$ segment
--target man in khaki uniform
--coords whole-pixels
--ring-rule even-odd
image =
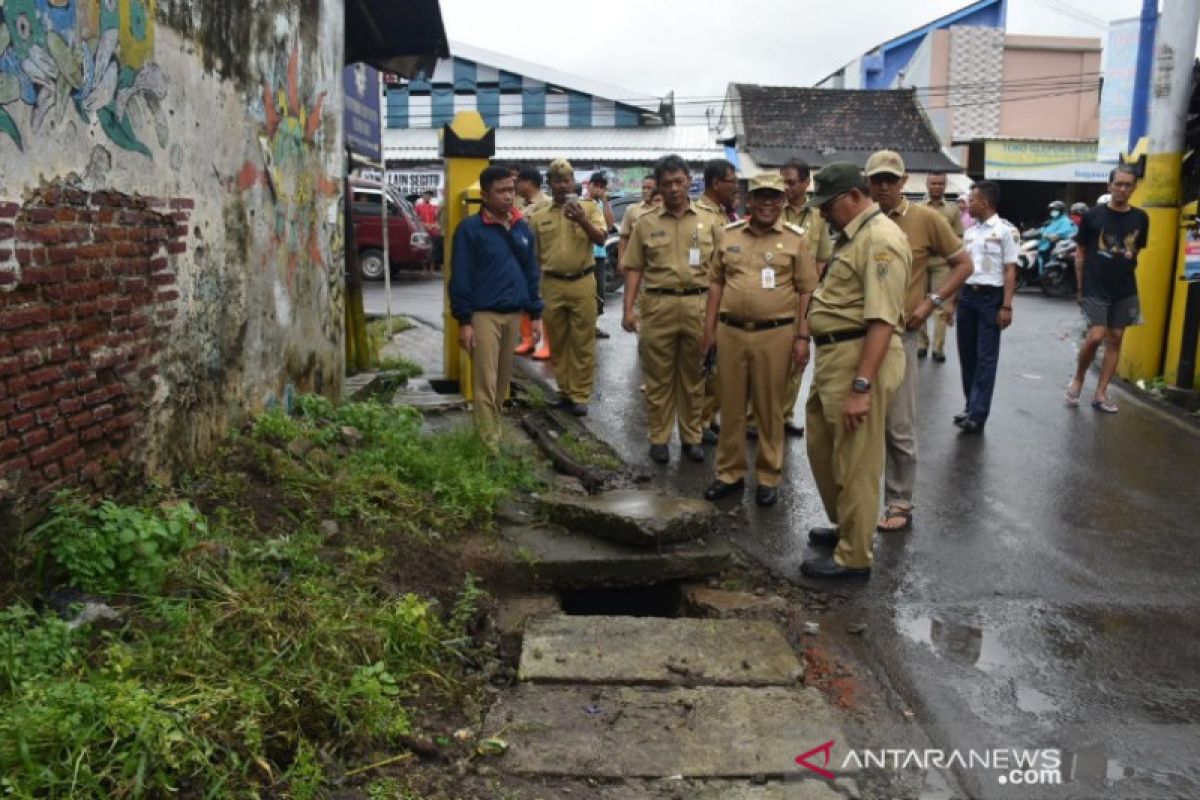
[[[746,466],[745,422],[747,406],[752,403],[759,424],[756,501],[760,506],[773,506],[777,500],[784,456],[783,401],[785,381],[790,373],[803,370],[810,356],[806,317],[811,294],[817,283],[817,272],[803,232],[781,219],[784,196],[783,178],[777,173],[764,173],[749,179],[749,219],[726,225],[711,277],[702,347],[706,353],[716,342],[723,424],[718,448],[716,480],[705,490],[705,498],[715,501],[743,489]]]
[[[738,189],[736,169],[732,163],[725,159],[714,159],[706,162],[703,175],[704,192],[695,202],[696,207],[710,214],[714,224],[722,227],[732,221],[730,214]],[[705,373],[704,402],[701,421],[703,444],[712,445],[717,443],[717,433],[713,427],[719,407],[719,393],[718,374],[716,368],[709,368]]]
[[[805,237],[816,262],[818,274],[822,272],[832,249],[832,243],[828,227],[816,208],[809,203],[807,194],[811,178],[811,170],[808,164],[798,159],[792,159],[779,169],[784,182],[786,203],[783,212],[783,222],[796,226]],[[792,436],[803,436],[804,426],[794,424],[794,409],[799,396],[804,369],[791,370],[788,374],[783,402],[785,434]],[[752,413],[749,423],[755,425]]]
[[[590,200],[566,202],[574,188],[574,170],[567,160],[557,159],[551,163],[548,171],[552,201],[536,208],[528,219],[536,237],[542,278],[542,289],[545,306],[543,318],[547,336],[552,343],[550,362],[561,394],[560,405],[578,416],[585,416],[594,385],[595,363],[595,336],[597,312],[593,244],[602,244],[605,237],[605,223],[599,206]]]
[[[881,209],[905,234],[912,256],[912,266],[904,307],[907,330],[901,336],[906,358],[905,378],[887,413],[887,462],[885,484],[885,511],[878,527],[883,532],[905,531],[911,527],[917,462],[916,415],[918,370],[918,332],[930,315],[954,295],[972,272],[971,262],[957,236],[943,217],[931,209],[909,203],[904,197],[903,190],[907,177],[902,157],[894,151],[880,150],[869,158],[866,167],[871,196]],[[950,276],[929,293],[927,266],[931,255],[946,259],[952,270]]]
[[[904,354],[898,333],[903,323],[903,306],[912,257],[903,234],[870,199],[864,175],[855,164],[841,162],[828,165],[816,174],[816,189],[812,202],[839,233],[828,265],[812,298],[807,329],[801,328],[800,335],[811,332],[816,350],[814,378],[806,406],[809,460],[826,512],[837,528],[813,528],[809,537],[814,546],[837,546],[832,554],[804,560],[800,571],[807,576],[834,579],[870,576],[872,545],[884,459],[885,412],[904,376]]]
[[[542,175],[535,167],[527,166],[519,170],[516,185],[516,206],[526,217],[539,207],[550,202],[550,198],[542,191]]]
[[[649,409],[650,458],[659,464],[669,461],[668,442],[677,419],[683,456],[698,462],[705,460],[700,444],[703,385],[701,343],[709,270],[720,242],[721,228],[714,225],[710,215],[698,209],[689,199],[690,176],[687,163],[676,154],[661,158],[654,169],[657,185],[663,196],[663,208],[645,213],[635,222],[625,256],[624,331],[640,331],[639,348]],[[639,304],[638,295],[644,284],[645,294]],[[640,323],[634,309],[638,304],[641,312]]]
[[[633,225],[642,214],[654,208],[653,198],[656,191],[656,182],[652,173],[644,177],[641,186],[641,200],[636,204],[626,209],[619,229],[618,252],[618,273],[623,275],[624,267],[624,253],[632,232]]]
[[[926,183],[928,195],[925,205],[939,213],[947,220],[956,236],[962,241],[963,235],[963,225],[960,211],[957,204],[946,200],[944,195],[947,183],[945,172],[935,171],[927,174]],[[947,303],[936,310],[933,316],[934,333],[932,343],[932,357],[935,362],[943,364],[946,360],[944,349],[947,325],[952,324]],[[934,291],[946,281],[952,271],[949,263],[941,256],[931,255],[928,262],[928,291]],[[924,358],[931,346],[926,324],[919,327],[919,347],[917,352],[918,358]]]

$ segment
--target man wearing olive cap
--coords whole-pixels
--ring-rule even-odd
[[[826,512],[837,528],[814,528],[809,541],[819,547],[834,547],[834,553],[804,560],[801,570],[806,576],[833,579],[869,577],[872,561],[872,545],[883,469],[886,410],[904,377],[905,359],[900,339],[905,294],[911,267],[911,252],[903,233],[870,198],[865,177],[857,165],[843,162],[828,165],[815,175],[816,189],[811,201],[838,233],[833,251],[811,301],[808,322],[816,351],[814,377],[806,407],[809,460]]]
[[[706,498],[714,501],[743,490],[746,467],[746,409],[752,404],[759,429],[756,463],[756,502],[762,507],[776,504],[784,456],[784,389],[792,369],[803,371],[809,359],[808,304],[817,282],[817,271],[804,231],[783,221],[784,183],[780,173],[762,173],[749,180],[749,219],[726,225],[711,275],[702,348],[706,353],[716,344],[722,424],[717,455],[717,478],[704,493]]]
[[[595,264],[592,247],[605,241],[605,222],[599,207],[591,200],[567,199],[575,187],[574,170],[567,160],[558,159],[549,164],[548,175],[551,191],[551,202],[538,207],[531,213],[529,221],[536,237],[542,278],[542,290],[545,303],[543,317],[547,337],[552,344],[550,360],[561,395],[560,404],[578,416],[586,416],[594,385],[595,365],[596,297]]]

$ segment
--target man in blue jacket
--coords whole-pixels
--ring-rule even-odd
[[[515,347],[519,336],[521,312],[530,315],[535,340],[541,336],[543,302],[539,290],[539,273],[533,233],[519,211],[514,207],[515,183],[506,167],[489,166],[480,173],[482,208],[479,213],[464,220],[454,233],[450,289],[451,311],[459,326],[459,345],[471,355],[473,368],[474,413],[478,435],[493,448],[499,444],[501,406],[508,393]]]

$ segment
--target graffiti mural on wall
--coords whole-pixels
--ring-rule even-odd
[[[318,146],[326,92],[321,92],[310,102],[302,96],[299,49],[293,49],[287,61],[286,76],[276,81],[264,81],[262,102],[263,134],[260,139],[261,159],[246,161],[237,177],[238,188],[245,192],[257,186],[265,189],[272,199],[274,211],[270,223],[271,242],[277,266],[284,274],[289,292],[295,292],[297,268],[303,258],[324,273],[329,262],[324,252],[331,237],[325,227],[331,202],[340,195],[340,184],[325,172],[325,152]]]
[[[7,138],[23,151],[26,139],[22,127],[36,135],[49,120],[59,124],[71,113],[88,125],[97,121],[108,138],[118,147],[150,157],[151,152],[141,139],[134,118],[151,115],[160,146],[165,146],[167,133],[166,119],[161,104],[168,90],[163,70],[150,60],[154,49],[156,0],[0,0],[0,141]],[[25,116],[21,107],[28,107],[28,122],[23,126]]]

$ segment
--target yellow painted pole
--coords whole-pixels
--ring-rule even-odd
[[[440,133],[439,149],[445,164],[444,199],[446,213],[444,230],[444,366],[446,378],[459,382],[460,391],[468,401],[473,400],[470,356],[458,346],[459,325],[450,312],[449,288],[453,267],[453,235],[460,223],[479,208],[479,174],[488,166],[495,149],[494,130],[487,127],[481,115],[475,111],[463,111],[457,113],[452,123],[443,127]]]
[[[1127,379],[1145,379],[1163,375],[1173,294],[1178,284],[1176,280],[1180,215],[1181,173],[1193,60],[1200,23],[1200,4],[1193,0],[1164,0],[1156,37],[1145,169],[1131,203],[1144,209],[1150,217],[1149,244],[1138,256],[1137,277],[1143,324],[1127,329],[1117,372]]]
[[[1176,384],[1180,356],[1184,333],[1183,329],[1187,300],[1187,286],[1183,281],[1185,270],[1185,251],[1188,237],[1181,235],[1178,242],[1175,271],[1173,278],[1175,289],[1171,306],[1164,372],[1164,377],[1168,385]],[[1198,210],[1198,203],[1194,201],[1183,207],[1183,217],[1190,220],[1195,218]],[[1200,389],[1200,371],[1198,371],[1192,388]]]

